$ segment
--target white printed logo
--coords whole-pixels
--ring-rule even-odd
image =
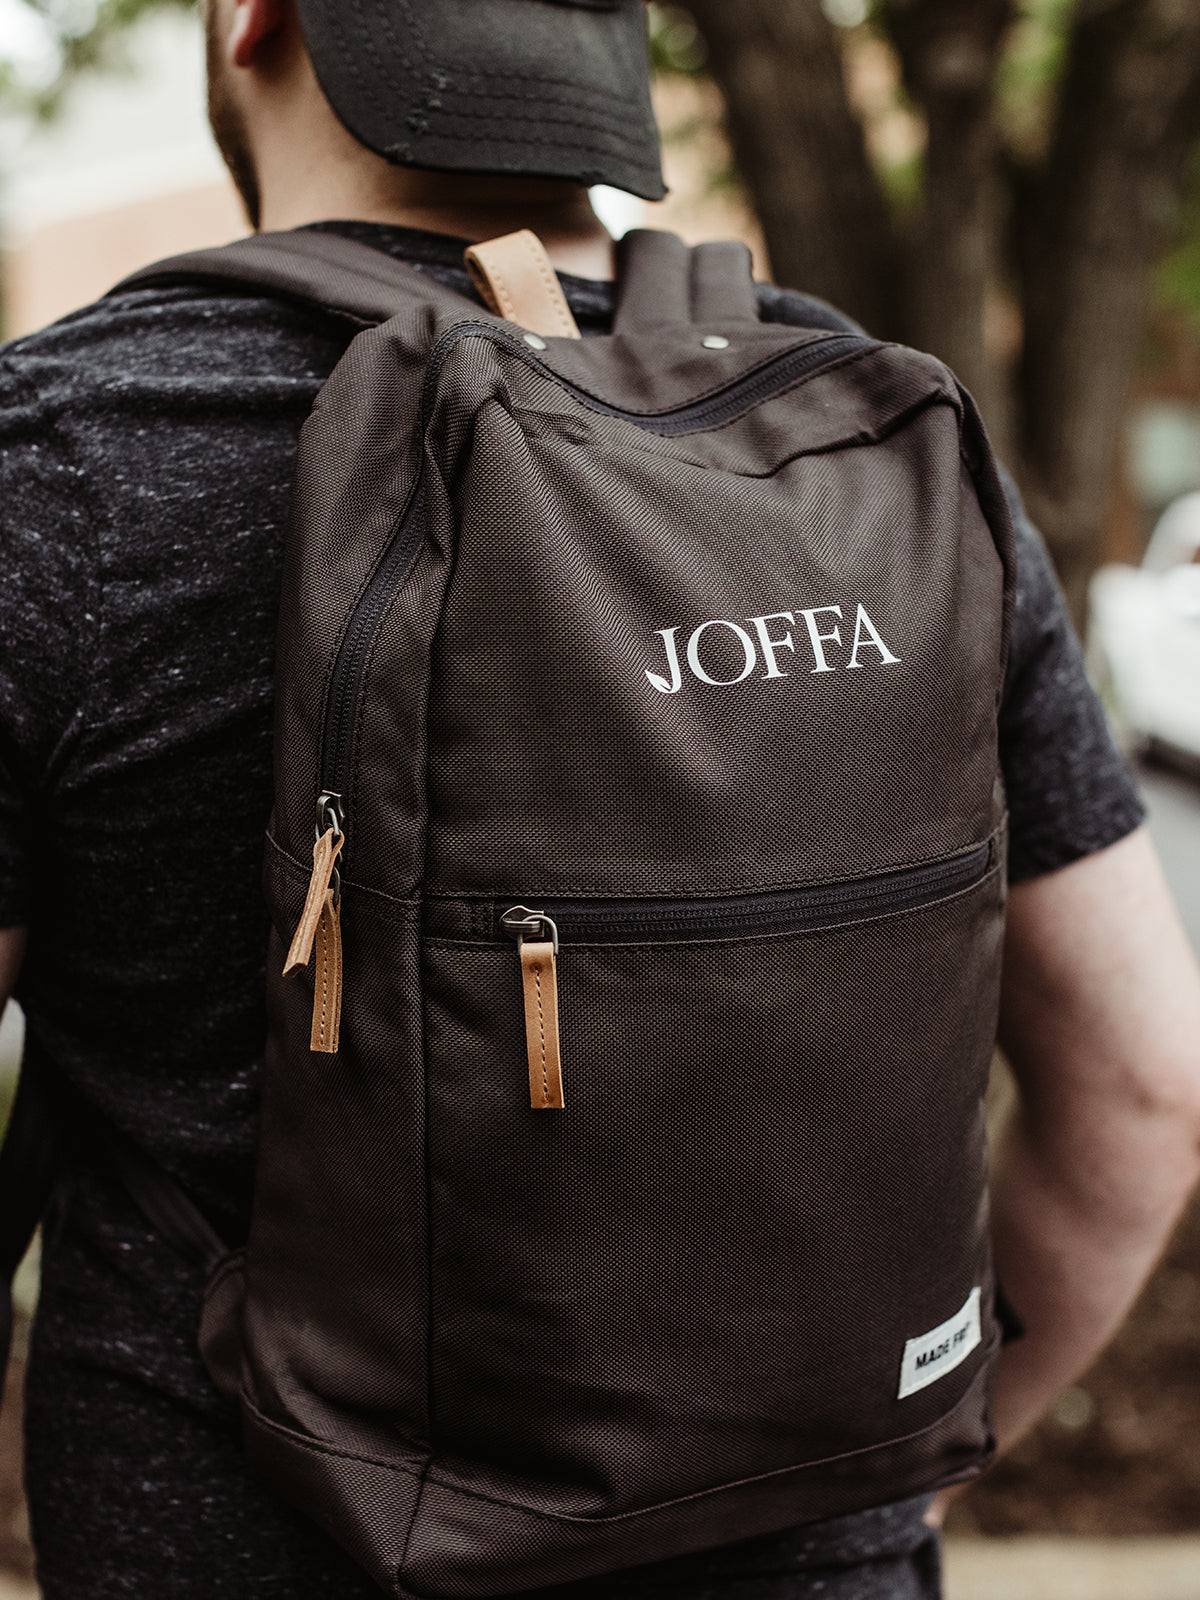
[[[949,1319],[926,1334],[907,1341],[903,1353],[898,1398],[902,1399],[921,1390],[958,1367],[981,1342],[980,1304],[981,1292],[977,1286],[971,1292],[963,1308]]]
[[[796,612],[785,611],[744,619],[755,627],[754,637],[737,623],[726,619],[710,619],[700,624],[689,636],[685,653],[687,665],[695,679],[712,686],[727,687],[744,681],[754,671],[761,655],[764,679],[778,679],[790,675],[779,664],[778,652],[782,650],[795,654],[796,645],[791,630],[773,638],[767,625],[777,621],[795,625]],[[841,605],[828,605],[800,610],[814,663],[810,671],[813,675],[837,670],[839,663],[828,659],[827,647],[845,648],[840,625],[843,614]],[[879,665],[898,664],[898,658],[886,645],[862,605],[857,603],[853,638],[844,670],[860,669],[875,658],[868,653],[862,661],[859,653],[877,651]],[[700,656],[705,634],[711,629],[727,630],[736,640],[744,661],[732,677],[711,676]],[[682,686],[683,678],[676,627],[658,630],[663,641],[668,675],[645,669],[650,684],[662,694],[676,694]],[[818,618],[827,615],[837,619],[825,630]]]

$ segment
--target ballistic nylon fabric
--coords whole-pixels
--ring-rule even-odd
[[[273,959],[258,1185],[247,1253],[243,1406],[251,1461],[333,1533],[389,1593],[453,1600],[557,1582],[922,1492],[976,1471],[990,1456],[986,1374],[998,1342],[986,1231],[982,1096],[994,1038],[1003,914],[1003,803],[996,733],[1016,572],[1008,511],[973,408],[940,365],[891,346],[840,346],[742,320],[744,293],[716,350],[676,319],[586,344],[552,339],[537,356],[491,317],[397,317],[363,338],[328,384],[305,430],[283,597],[271,897],[278,955],[298,914],[315,795],[336,794],[341,818],[346,984],[339,1055],[331,1064],[307,1050],[313,979],[280,979]],[[599,949],[565,941],[558,962],[566,1111],[540,1115],[529,1106],[519,960],[480,923],[465,942],[420,935],[423,895],[479,903],[776,896],[834,882],[862,914],[798,933],[644,937]],[[625,242],[641,293],[657,305],[715,317],[720,257],[695,296],[690,254],[647,234]],[[973,1345],[915,1393],[898,1389],[904,1348],[975,1298],[983,1312]],[[869,883],[983,851],[971,882],[890,913]],[[406,428],[380,432],[407,387]]]

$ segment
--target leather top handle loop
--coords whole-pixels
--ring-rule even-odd
[[[540,337],[582,338],[552,265],[540,239],[528,228],[470,246],[463,254],[470,277],[490,311]]]
[[[699,325],[713,327],[759,321],[749,251],[737,241],[710,242],[689,249],[678,237],[665,231],[636,229],[626,234],[619,247],[619,284],[614,330],[622,334],[657,328]]]

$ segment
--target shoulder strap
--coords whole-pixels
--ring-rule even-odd
[[[475,302],[373,247],[333,234],[301,229],[255,235],[216,249],[183,254],[148,266],[123,279],[110,293],[167,285],[213,282],[264,290],[344,316],[364,326],[380,323],[416,304],[434,304],[464,315]],[[690,249],[674,235],[660,230],[630,230],[621,242],[615,331],[626,333],[672,325],[720,326],[760,321],[748,249],[735,241],[706,242]],[[519,235],[471,248],[467,263],[493,309],[535,331],[578,338],[578,331],[552,270],[549,285],[540,271],[545,252],[512,248]],[[505,308],[493,300],[495,279],[520,290],[521,304]]]
[[[339,314],[364,325],[377,324],[418,304],[435,304],[464,315],[475,303],[430,277],[372,247],[338,235],[301,229],[255,235],[219,248],[182,254],[143,268],[122,280],[110,293],[115,294],[141,288],[212,282],[264,290]]]
[[[726,325],[760,321],[748,248],[735,240],[703,243],[690,249],[676,236],[665,231],[636,229],[626,234],[620,244],[618,301],[613,328],[621,334],[672,326],[711,326],[715,331]]]

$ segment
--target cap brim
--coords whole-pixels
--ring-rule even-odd
[[[318,80],[338,117],[358,140],[396,164],[446,171],[565,178],[587,185],[604,183],[654,201],[664,196],[659,141],[650,98],[645,19],[641,0],[297,0],[300,17]]]

